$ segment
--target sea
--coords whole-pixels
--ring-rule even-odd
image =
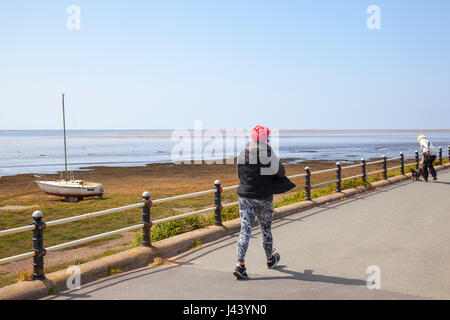
[[[236,156],[242,147],[242,139],[247,139],[249,135],[243,134],[244,138],[236,138],[237,134],[233,131],[221,131],[215,135],[207,132],[170,130],[68,130],[66,140],[68,169],[73,171],[78,170],[88,170],[93,166],[142,166],[152,163],[164,163],[183,160],[209,160]],[[359,161],[362,157],[368,160],[385,156],[390,157],[398,157],[400,152],[412,156],[419,147],[416,137],[420,134],[425,134],[437,148],[441,146],[446,157],[450,143],[450,128],[440,130],[281,130],[271,138],[271,142],[281,158],[287,158],[294,162],[316,160],[348,162]],[[27,173],[38,174],[58,173],[64,170],[64,138],[62,130],[0,130],[0,177]]]

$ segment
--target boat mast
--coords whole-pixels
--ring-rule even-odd
[[[63,120],[64,138],[64,145],[65,163],[65,175],[64,179],[67,180],[68,176],[67,165],[67,160],[66,143],[66,135],[65,118],[65,113],[64,98],[65,94],[63,92],[62,94],[62,102],[63,116]]]

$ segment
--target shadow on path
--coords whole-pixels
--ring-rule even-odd
[[[439,184],[443,184],[450,185],[450,182],[441,181],[437,180],[438,181],[433,181],[433,183]]]
[[[365,286],[367,285],[366,281],[358,279],[351,279],[332,276],[318,275],[313,274],[313,270],[306,269],[303,273],[292,270],[286,269],[286,266],[282,265],[273,269],[290,276],[268,276],[252,277],[246,281],[265,280],[294,280],[316,282],[330,283],[342,285],[359,286]],[[192,263],[170,261],[170,262],[178,265],[171,266],[148,272],[148,270],[137,270],[133,272],[122,275],[124,276],[134,274],[135,276],[123,278],[119,275],[112,278],[108,278],[83,286],[83,288],[88,288],[92,286],[97,285],[102,282],[108,282],[96,288],[95,287],[84,293],[79,293],[76,291],[67,292],[63,293],[59,293],[55,296],[49,298],[48,300],[58,297],[66,297],[70,300],[75,298],[90,298],[92,293],[115,285],[122,282],[143,277],[160,272],[169,270],[184,265],[191,265]],[[118,280],[111,283],[111,281],[116,279]]]
[[[290,279],[304,281],[331,283],[343,285],[366,286],[367,282],[363,280],[359,279],[352,279],[330,276],[321,275],[317,275],[313,274],[313,270],[306,269],[303,273],[292,270],[286,269],[286,265],[280,265],[274,269],[284,274],[288,274],[288,277],[284,276],[272,276],[252,277],[248,280],[283,280]]]

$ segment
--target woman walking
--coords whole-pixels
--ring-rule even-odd
[[[433,180],[437,180],[437,174],[434,168],[433,163],[436,159],[436,150],[435,148],[427,137],[423,135],[419,135],[417,139],[420,145],[420,149],[423,156],[422,160],[423,180],[421,181],[427,182],[429,173],[430,172],[433,178]]]
[[[263,246],[267,260],[267,268],[274,268],[280,260],[280,254],[273,251],[273,239],[271,229],[273,213],[273,194],[283,193],[291,189],[296,186],[285,176],[285,169],[268,144],[270,132],[268,128],[257,125],[251,129],[251,140],[240,154],[238,158],[238,174],[240,181],[237,191],[239,198],[239,208],[241,223],[241,229],[237,244],[237,264],[233,273],[238,280],[244,279],[248,279],[245,264],[245,256],[247,251],[255,217],[257,217],[261,229],[263,241]]]

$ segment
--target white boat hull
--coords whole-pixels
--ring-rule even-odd
[[[35,181],[39,188],[49,195],[61,196],[68,198],[76,198],[81,199],[85,197],[96,196],[102,197],[105,191],[103,184],[84,182],[81,180],[69,180],[71,181],[62,180],[60,181]]]

